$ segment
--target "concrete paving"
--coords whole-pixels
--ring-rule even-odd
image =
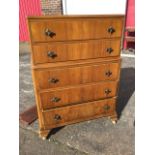
[[[41,139],[34,133],[30,131],[20,128],[20,144],[19,149],[20,151],[20,155],[87,155],[86,153],[79,151],[81,150],[76,150],[76,149],[63,144],[58,141],[57,141],[53,139],[44,141]]]
[[[39,138],[37,133],[38,131],[38,121],[35,121],[32,125],[25,127],[20,125],[20,154],[23,155],[86,155],[84,154],[93,155],[134,155],[134,135],[135,131],[134,124],[134,106],[135,102],[134,97],[134,88],[135,90],[134,77],[135,73],[134,66],[134,58],[127,58],[123,57],[122,62],[121,76],[119,94],[117,109],[119,116],[119,120],[117,124],[113,125],[109,119],[103,118],[98,119],[79,123],[70,125],[60,128],[54,130],[51,134],[48,140],[44,141]],[[34,95],[31,75],[30,62],[30,56],[28,53],[20,52],[20,89],[20,103],[19,108],[20,112],[35,104],[35,100]],[[25,49],[25,51],[29,51],[29,48]],[[19,48],[22,50],[24,48]]]

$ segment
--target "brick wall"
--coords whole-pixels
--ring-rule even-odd
[[[41,0],[42,14],[45,15],[62,14],[62,0]]]

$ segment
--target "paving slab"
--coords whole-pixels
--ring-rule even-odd
[[[48,140],[44,141],[37,137],[36,134],[30,131],[20,128],[20,132],[19,134],[20,138],[19,143],[20,141],[19,151],[20,155],[87,155],[86,153],[82,152],[71,147],[69,147],[60,143],[60,142],[54,140],[46,141]]]
[[[134,111],[135,97],[134,93],[135,87],[134,78],[135,80],[134,58],[129,58],[123,57],[122,62],[121,76],[119,94],[117,109],[119,116],[119,120],[117,124],[113,125],[109,119],[103,118],[92,120],[70,125],[57,129],[49,136],[50,142],[39,140],[37,133],[38,131],[38,121],[36,121],[29,126],[24,127],[22,126],[20,134],[20,153],[23,155],[24,153],[30,155],[37,154],[59,155],[64,154],[68,155],[72,154],[81,153],[92,155],[134,155],[134,135],[135,131],[134,124]],[[33,89],[31,73],[30,62],[30,55],[26,53],[27,54],[20,54],[20,82],[19,80],[20,88],[20,100],[19,111],[21,112],[25,110],[35,104],[34,92]],[[62,149],[58,149],[53,142],[54,141],[59,143]],[[51,152],[53,147],[55,153]],[[69,152],[63,151],[63,148]]]

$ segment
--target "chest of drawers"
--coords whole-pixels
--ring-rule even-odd
[[[110,117],[114,124],[117,119],[116,107],[120,70],[120,51],[123,28],[124,20],[124,16],[120,15],[104,15],[92,16],[54,16],[28,17],[28,23],[31,46],[32,74],[39,120],[40,136],[44,139],[46,138],[50,130],[57,127],[101,117]]]

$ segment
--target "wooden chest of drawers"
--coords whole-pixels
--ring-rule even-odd
[[[117,119],[116,107],[120,70],[120,51],[123,28],[124,20],[124,16],[120,15],[104,15],[92,16],[60,16],[28,17],[28,23],[31,43],[32,67],[32,72],[37,106],[40,130],[40,135],[44,140],[52,128],[63,126],[69,124],[105,116],[111,118],[114,123]]]

